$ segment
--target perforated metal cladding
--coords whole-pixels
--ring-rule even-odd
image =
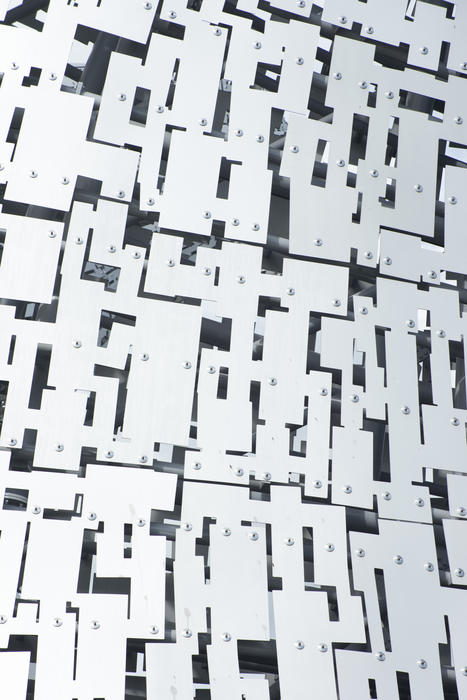
[[[467,523],[465,346],[467,177],[467,5],[441,0],[354,0],[247,2],[104,0],[0,1],[0,422],[0,696],[6,700],[350,700],[467,700]]]

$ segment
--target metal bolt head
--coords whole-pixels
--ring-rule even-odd
[[[152,3],[150,2],[144,2],[143,5],[144,9],[149,10],[153,9],[152,8]]]
[[[57,443],[55,447],[55,450],[58,452],[62,452],[64,449],[64,445],[61,443]]]
[[[349,494],[352,493],[352,487],[350,485],[346,485],[342,487],[342,489],[345,494]]]
[[[365,30],[367,34],[373,34],[374,32],[374,28],[371,26],[367,26]]]
[[[345,165],[345,161],[344,159],[340,159],[336,161],[336,165],[339,167],[344,167]]]
[[[51,230],[48,233],[49,238],[56,238],[57,235],[55,231]]]
[[[41,507],[36,505],[37,506],[34,506],[32,510],[33,514],[40,514],[41,510]]]
[[[243,135],[243,130],[241,129],[236,129],[238,130],[234,130],[236,131],[234,132],[237,137],[242,137]]]
[[[299,147],[297,145],[293,145],[290,147],[290,151],[293,153],[298,153],[299,151]]]
[[[165,109],[164,105],[158,105],[156,109],[156,110],[158,113],[162,113],[166,110]]]
[[[253,47],[256,49],[261,49],[262,45],[261,42],[257,41],[253,43]]]
[[[295,542],[294,538],[290,537],[288,537],[284,539],[284,543],[288,546],[293,546]]]
[[[401,412],[405,415],[411,414],[410,413],[410,408],[408,406],[404,406],[401,408]]]
[[[55,627],[59,627],[62,626],[63,622],[61,618],[57,617],[53,619],[53,624]]]
[[[315,480],[313,483],[313,487],[316,489],[318,489],[322,488],[322,481],[320,480]]]
[[[249,533],[249,539],[253,541],[257,541],[259,538],[259,536],[257,532],[255,531],[253,531]]]
[[[341,24],[346,24],[347,22],[347,18],[345,16],[342,16],[338,17],[338,22]]]
[[[144,527],[146,525],[146,521],[142,518],[139,518],[137,522],[138,527]]]
[[[96,520],[97,516],[95,512],[91,512],[88,514],[88,518],[91,522],[92,521]]]
[[[31,169],[29,173],[30,177],[32,178],[36,178],[38,175],[38,171],[34,169]]]
[[[462,517],[465,517],[467,514],[467,510],[466,508],[461,506],[456,509],[457,514]]]
[[[141,253],[139,251],[135,251],[134,253],[133,251],[133,255],[132,253],[134,259],[140,259],[141,257]]]
[[[419,48],[419,52],[423,55],[425,55],[429,53],[429,51],[428,47],[424,46],[423,46]]]
[[[125,191],[121,190],[120,190],[117,195],[119,199],[120,197],[122,200],[125,196]]]
[[[340,307],[341,305],[341,300],[337,298],[334,298],[332,303],[334,307]]]
[[[77,349],[81,348],[82,346],[82,342],[80,340],[76,339],[72,342],[73,347]]]
[[[8,445],[12,447],[17,445],[17,440],[14,438],[12,438],[8,440]]]
[[[458,426],[460,424],[460,420],[456,417],[451,418],[451,421],[450,421],[453,426]]]
[[[206,126],[207,124],[207,119],[205,118],[203,118],[199,120],[199,124],[202,126]]]
[[[417,193],[421,193],[423,190],[423,186],[420,184],[416,184],[415,183],[414,188]]]
[[[359,402],[359,396],[357,394],[353,394],[349,396],[351,402],[355,403]]]
[[[188,522],[185,522],[182,526],[183,530],[187,531],[187,532],[192,530],[192,524]]]
[[[233,218],[231,222],[233,226],[239,226],[240,224],[240,220],[237,218]]]
[[[192,636],[192,632],[189,628],[185,628],[182,633],[185,638],[190,638]]]
[[[461,62],[460,65],[461,70],[467,70],[467,62]]]
[[[118,100],[121,101],[126,101],[126,94],[122,93],[121,92],[118,96]]]
[[[305,646],[304,642],[301,640],[297,640],[294,644],[295,648],[298,650],[303,650]]]
[[[0,615],[0,624],[4,624],[7,622],[7,618],[8,619],[6,615]]]
[[[259,143],[263,143],[264,141],[264,136],[262,135],[257,135],[256,140]]]
[[[193,366],[192,365],[190,361],[185,361],[183,364],[183,368],[188,370],[189,369]]]
[[[362,307],[360,307],[359,312],[363,315],[367,315],[368,313],[368,308],[364,306]]]
[[[293,287],[289,287],[288,289],[287,287],[287,293],[290,297],[291,296],[295,295],[295,289]]]
[[[428,277],[431,279],[435,279],[437,278],[437,274],[436,271],[432,270],[431,269],[428,273]]]
[[[406,321],[406,325],[410,328],[414,328],[415,326],[415,321],[413,319],[409,319]]]
[[[214,31],[214,33],[216,36],[220,36],[222,33],[221,29],[220,28],[216,28]]]
[[[112,459],[114,456],[114,452],[112,450],[108,450],[105,454],[105,457],[108,459]]]
[[[318,247],[322,246],[323,244],[323,240],[321,238],[317,238],[313,240],[313,244]]]
[[[375,169],[371,169],[370,171],[370,175],[374,178],[377,178],[379,175],[379,171]]]
[[[340,72],[334,72],[333,74],[333,78],[337,80],[341,80],[342,78],[342,73]]]
[[[216,367],[212,365],[208,366],[207,370],[209,374],[215,374],[216,372]]]
[[[360,547],[361,548],[357,548],[355,551],[356,556],[362,558],[365,556],[365,551],[364,549]]]
[[[365,89],[369,86],[368,85],[367,81],[363,80],[358,83],[358,84],[360,88]]]
[[[169,17],[172,19],[175,19],[177,17],[177,13],[173,10],[172,9],[169,13]]]
[[[203,270],[203,274],[206,276],[210,276],[212,272],[211,268],[207,267],[204,267]]]
[[[335,548],[334,544],[330,543],[327,543],[325,546],[325,550],[328,552],[332,552],[336,549]]]
[[[398,565],[402,565],[403,563],[403,557],[400,555],[395,555],[393,558],[393,562]]]
[[[222,635],[222,640],[225,642],[229,642],[231,641],[231,637],[230,633],[226,632],[225,631]]]
[[[317,645],[319,646],[317,647],[320,652],[324,653],[328,651],[328,647],[325,643],[321,643]]]
[[[453,205],[457,203],[457,197],[455,196],[449,196],[448,198],[448,202]]]
[[[297,5],[299,8],[303,8],[307,5],[306,4],[305,0],[298,0]],[[467,64],[466,65],[467,67]]]
[[[91,628],[94,630],[96,630],[100,628],[100,624],[97,620],[93,620],[91,623]]]
[[[421,669],[426,669],[428,664],[427,665],[427,661],[424,659],[418,659],[417,662],[417,666]]]
[[[321,396],[327,396],[328,394],[328,392],[327,388],[323,387],[324,388],[321,388],[319,392]]]
[[[424,567],[425,570],[429,572],[430,572],[434,571],[434,566],[432,562],[425,562]]]
[[[140,358],[142,362],[143,361],[148,361],[149,359],[149,354],[145,352],[146,353],[142,353]]]
[[[148,206],[153,206],[155,203],[155,199],[151,197],[152,198],[148,198],[147,203]]]
[[[245,284],[246,280],[246,277],[244,275],[241,275],[237,276],[237,282],[240,284]]]
[[[276,377],[271,377],[268,379],[268,383],[272,386],[276,386],[278,382]]]
[[[386,657],[385,658],[385,653],[381,651],[377,652],[375,654],[376,659],[380,661],[384,661]]]
[[[467,676],[467,667],[462,667],[460,670],[461,674],[465,676]],[[467,67],[466,68],[467,70]]]
[[[158,634],[159,633],[159,629],[156,625],[152,625],[151,627],[150,625],[150,633],[154,635]]]
[[[386,491],[382,494],[382,498],[387,501],[390,501],[392,497],[391,493]]]
[[[392,265],[392,259],[390,257],[387,256],[383,259],[383,263],[388,266]]]
[[[20,67],[19,66],[16,62],[12,62],[10,65],[10,66],[12,70],[16,70]]]
[[[387,99],[393,99],[394,97],[394,93],[391,89],[390,91],[386,91],[384,94]]]
[[[225,528],[223,528],[222,532],[223,536],[227,537],[231,535],[231,529],[227,527]]]
[[[203,212],[203,218],[208,219],[212,218],[211,217],[211,212],[206,210],[204,211]]]
[[[270,472],[266,472],[262,474],[262,479],[267,482],[271,481],[272,477],[271,473]]]
[[[299,65],[303,65],[304,64],[304,60],[303,57],[297,57],[296,59],[296,63]]]
[[[424,499],[420,497],[417,497],[414,501],[415,505],[419,507],[423,507],[425,503],[424,504]]]
[[[139,462],[145,464],[143,463],[147,463],[148,459],[147,455],[141,455],[139,458]]]
[[[166,265],[171,268],[175,266],[175,264],[176,264],[174,259],[171,258],[166,261]]]
[[[82,245],[84,243],[84,239],[82,237],[78,236],[79,237],[76,237],[74,242],[75,242],[76,245]]]
[[[70,181],[68,177],[67,176],[63,176],[61,179],[61,183],[64,185],[68,185]]]
[[[240,467],[235,469],[235,475],[239,477],[240,477],[244,475],[244,471],[242,467],[241,469]]]
[[[373,257],[373,253],[371,251],[367,251],[364,253],[364,257],[367,259],[372,259]]]
[[[200,462],[197,462],[193,463],[193,469],[196,470],[200,470],[202,467],[202,463]]]
[[[463,118],[461,116],[457,116],[454,118],[454,122],[459,125],[463,124]]]

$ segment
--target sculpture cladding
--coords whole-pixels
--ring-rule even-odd
[[[287,0],[248,2],[101,0],[1,1],[0,6],[0,238],[0,420],[0,695],[7,700],[368,700],[467,700],[466,569],[467,466],[465,364],[467,241],[467,4],[440,0]]]

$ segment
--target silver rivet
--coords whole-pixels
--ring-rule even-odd
[[[342,16],[338,17],[338,22],[341,24],[346,24],[347,22],[347,18],[345,16]]]
[[[152,3],[150,2],[145,2],[143,5],[144,9],[149,10],[153,9],[152,8]]]
[[[461,62],[460,65],[461,70],[467,70],[467,62]]]
[[[82,347],[82,342],[79,340],[77,339],[73,341],[72,344],[74,348],[78,349]]]
[[[259,538],[259,536],[257,532],[255,531],[253,531],[249,533],[249,539],[253,541],[257,541]]]
[[[360,314],[365,315],[369,314],[368,313],[368,308],[364,306],[362,307],[360,307],[359,310]]]
[[[403,557],[400,555],[395,555],[393,558],[394,563],[398,565],[402,565],[403,563]]]
[[[243,130],[241,129],[236,129],[238,130],[234,130],[236,131],[234,132],[237,137],[242,137],[243,135]]]
[[[264,142],[264,136],[262,135],[257,135],[256,140],[257,142],[262,143]]]
[[[235,218],[231,220],[232,225],[235,226],[239,226],[240,224],[240,220],[237,218]]]
[[[121,190],[118,193],[117,197],[123,199],[125,196],[125,191]]]
[[[202,463],[198,462],[196,462],[192,464],[194,470],[200,470],[202,467]]]
[[[137,522],[138,527],[143,527],[147,524],[146,523],[145,519],[141,518],[139,518]]]
[[[365,89],[369,86],[368,85],[367,81],[363,80],[358,83],[358,84],[360,88]]]
[[[371,169],[369,172],[372,177],[376,178],[380,175],[379,174],[378,170],[374,169]]]
[[[453,205],[457,203],[457,197],[455,196],[449,196],[448,198],[448,202]]]
[[[4,624],[6,623],[8,618],[4,615],[0,615],[0,624]]]
[[[465,676],[467,676],[467,667],[462,667],[460,670],[461,674]],[[467,63],[466,65],[466,70],[467,68]]]
[[[204,267],[203,270],[203,274],[206,276],[210,276],[212,271],[211,272],[211,268],[207,267]]]
[[[61,618],[57,617],[53,619],[53,624],[55,627],[59,627],[62,626],[63,623]]]
[[[216,367],[212,365],[208,366],[207,370],[209,374],[213,374],[216,373]]]
[[[136,259],[140,259],[141,257],[141,253],[138,251],[134,251],[132,254],[133,258]]]
[[[165,107],[162,105],[158,105],[156,109],[157,112],[159,113],[163,113],[165,111]]]
[[[166,265],[169,267],[174,267],[175,265],[176,264],[174,259],[171,258],[166,261]]]
[[[406,321],[406,325],[410,328],[414,328],[415,326],[415,321],[413,319],[409,319]]]
[[[288,546],[293,546],[295,541],[294,542],[294,538],[290,537],[288,537],[284,539],[284,543]]]
[[[304,64],[304,60],[303,57],[297,57],[296,59],[296,63],[299,65],[303,65]]]
[[[463,118],[461,116],[457,116],[454,118],[454,122],[459,125],[463,124]]]
[[[372,259],[373,257],[373,255],[372,251],[367,251],[364,253],[364,257],[367,259]]]
[[[118,96],[119,101],[126,101],[126,94],[122,93],[121,92]]]
[[[203,212],[203,218],[208,219],[212,218],[211,217],[211,212],[206,210],[204,211]]]
[[[61,183],[64,185],[68,185],[70,181],[68,177],[67,176],[63,176],[61,179]]]
[[[223,536],[227,537],[231,535],[231,531],[230,528],[226,527],[227,528],[223,528],[222,532]]]
[[[261,49],[262,45],[261,42],[258,41],[253,43],[253,47],[256,49]]]
[[[425,659],[421,659],[417,660],[417,666],[422,669],[426,669],[428,664],[427,663]]]
[[[450,421],[453,426],[458,426],[460,424],[460,420],[456,417],[451,418],[451,421]]]
[[[88,514],[88,518],[91,522],[92,521],[96,520],[97,516],[95,512],[91,512]]]
[[[267,482],[272,480],[272,476],[270,472],[266,472],[262,474],[262,479]]]
[[[202,126],[206,126],[207,124],[207,119],[203,118],[199,120],[199,124]]]
[[[37,506],[34,506],[32,510],[33,514],[40,514],[41,510],[41,507],[36,505]]]
[[[149,198],[147,201],[147,205],[149,206],[153,206],[155,203],[155,199],[153,198]]]
[[[391,500],[392,497],[390,492],[384,492],[382,495],[383,499],[387,501]]]
[[[112,450],[108,450],[105,454],[105,457],[108,459],[112,459],[114,456],[114,452]]]
[[[367,34],[373,34],[374,32],[374,28],[372,26],[368,26],[365,30]]]
[[[458,577],[464,577],[464,570],[461,568],[456,568],[455,571],[455,575]]]
[[[425,570],[429,572],[431,572],[434,570],[434,566],[432,562],[425,562],[424,567]]]
[[[322,246],[323,242],[324,241],[320,238],[317,238],[313,240],[313,243],[314,245],[319,247]]]
[[[246,277],[242,275],[238,275],[240,276],[237,276],[237,282],[240,284],[244,284],[246,281]]]
[[[364,549],[360,547],[361,548],[357,548],[355,551],[356,556],[363,558],[365,555],[365,551]]]
[[[390,257],[386,257],[383,259],[383,263],[386,265],[392,265],[392,259]]]
[[[305,0],[298,0],[297,5],[298,7],[303,8],[306,6]],[[467,64],[466,65],[467,67]]]
[[[64,445],[61,443],[57,443],[55,447],[55,450],[58,452],[62,452],[64,449]]]
[[[100,624],[97,620],[93,620],[91,623],[91,628],[95,630],[99,629],[100,628]]]
[[[147,455],[144,455],[144,454],[139,457],[139,462],[145,464],[143,463],[147,463],[148,459]]]
[[[394,93],[391,89],[390,91],[387,91],[384,93],[386,98],[389,99],[393,99],[394,97]]]
[[[467,509],[464,507],[461,506],[457,508],[456,511],[459,516],[464,517],[467,515]]]
[[[404,406],[401,408],[401,412],[405,415],[411,414],[410,413],[410,408],[408,406]]]
[[[143,361],[148,361],[149,359],[149,354],[145,352],[145,353],[142,354],[140,358]]]
[[[9,65],[11,65],[11,69],[13,70],[17,70],[19,67],[19,65],[15,62],[13,62]]]
[[[38,171],[34,169],[30,170],[29,174],[31,178],[36,178],[38,175]]]
[[[325,546],[325,550],[328,552],[332,552],[336,549],[335,548],[334,544],[330,543],[327,543]]]
[[[84,241],[85,240],[81,237],[79,236],[77,237],[76,237],[74,242],[75,242],[76,245],[82,245]]]
[[[8,442],[9,446],[14,447],[12,446],[16,446],[17,442],[18,441],[14,438],[10,438]]]
[[[423,186],[420,184],[416,184],[415,183],[414,188],[417,193],[421,193],[423,190]]]
[[[432,279],[436,279],[437,278],[437,274],[436,271],[432,270],[431,269],[428,273],[428,277]]]
[[[386,657],[385,658],[385,653],[381,651],[377,652],[375,654],[376,659],[380,661],[384,661]]]
[[[294,644],[295,648],[299,650],[303,650],[305,646],[303,641],[301,640],[297,640]]]
[[[186,638],[190,638],[192,636],[192,632],[189,628],[185,628],[183,631],[183,636]]]
[[[241,467],[237,468],[236,467],[235,472],[236,476],[240,477],[243,476],[244,472],[243,468],[239,468]]]
[[[322,488],[322,481],[320,480],[315,480],[313,483],[313,487],[316,489],[318,489]]]
[[[342,489],[344,492],[344,493],[348,494],[352,493],[352,487],[350,485],[346,485],[342,487]]]
[[[191,368],[192,366],[191,362],[189,361],[185,361],[183,364],[183,368],[187,369],[187,370]]]
[[[183,527],[183,530],[187,531],[187,532],[192,530],[192,524],[188,522],[185,522],[182,527]]]
[[[173,10],[172,9],[169,13],[169,15],[171,19],[175,19],[177,17],[177,13]]]
[[[429,50],[428,47],[424,46],[423,46],[419,48],[420,53],[424,55],[428,54]]]
[[[319,646],[317,647],[320,652],[324,653],[328,651],[328,647],[325,643],[321,643],[317,645]]]
[[[116,251],[116,246],[114,245],[110,245],[107,250],[108,250],[109,253],[115,253]]]
[[[156,625],[152,625],[151,627],[150,625],[150,633],[154,635],[158,634],[159,633],[159,629]]]
[[[341,305],[341,300],[337,298],[334,298],[332,304],[333,302],[333,306],[338,307],[342,306]]]
[[[298,153],[299,151],[299,147],[296,145],[294,145],[290,147],[290,151],[293,153]]]
[[[222,33],[221,29],[220,28],[216,28],[214,31],[214,33],[216,36],[220,36]]]
[[[342,73],[340,72],[334,72],[333,74],[333,78],[337,80],[341,80],[342,78]]]
[[[355,403],[359,402],[359,396],[357,394],[353,394],[349,396],[350,400],[350,401]]]
[[[276,386],[278,382],[276,377],[271,377],[268,379],[268,383],[272,386]]]
[[[345,165],[345,160],[341,159],[340,159],[336,161],[337,166],[340,167],[344,167]]]
[[[56,238],[57,235],[55,231],[51,230],[48,233],[49,238]]]
[[[295,289],[293,287],[289,287],[288,289],[287,287],[287,294],[291,296],[295,295]]]
[[[424,505],[424,499],[420,498],[422,497],[417,497],[414,502],[418,507],[423,507]]]
[[[228,642],[231,641],[231,637],[230,633],[226,632],[222,634],[222,639],[224,642]]]
[[[321,396],[326,396],[328,395],[328,391],[327,388],[323,387],[322,387],[319,392]]]

